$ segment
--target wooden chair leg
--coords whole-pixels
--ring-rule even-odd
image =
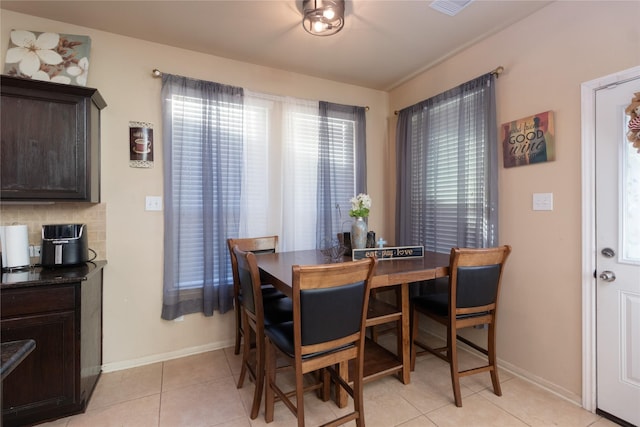
[[[338,382],[335,382],[336,388],[335,386],[336,394],[335,392],[336,403],[339,408],[343,408],[347,406],[349,397],[347,392],[344,388],[340,386]],[[348,362],[344,361],[338,363],[338,375],[348,383],[349,383],[349,373]]]
[[[265,341],[266,342],[265,349],[265,403],[265,421],[268,423],[272,422],[274,418],[274,413],[275,397],[272,385],[275,381],[276,367],[276,359],[275,350],[267,337]]]
[[[358,413],[358,416],[355,421],[357,427],[364,427],[365,425],[364,417],[363,388],[363,382],[359,379],[355,379],[353,383],[353,393],[354,407],[354,411]],[[356,369],[360,368],[356,362]]]
[[[296,409],[295,413],[297,420],[298,427],[305,427],[304,410],[304,388],[303,377],[302,373],[298,371],[297,366],[296,368],[295,378],[296,388],[295,392],[296,396]]]
[[[499,380],[497,362],[496,352],[495,333],[495,327],[494,323],[490,323],[488,330],[488,358],[489,364],[492,368],[490,372],[494,393],[498,396],[502,396],[501,387]]]
[[[451,377],[455,403],[457,407],[462,407],[462,403],[459,376],[457,348],[457,330],[449,325],[448,329],[447,346],[447,355],[450,363]]]
[[[240,309],[236,304],[234,308],[235,324],[236,328],[235,329],[235,336],[234,355],[238,355],[240,351],[241,335],[241,314]]]
[[[251,346],[251,336],[244,336],[243,345],[243,349],[241,369],[240,374],[238,379],[237,388],[243,388],[244,381],[247,371],[247,364],[250,356]],[[251,333],[249,330],[248,334],[251,335]]]
[[[264,339],[260,339],[256,338],[256,355],[255,384],[254,397],[250,416],[251,420],[257,418],[259,411],[264,387],[265,369]]]

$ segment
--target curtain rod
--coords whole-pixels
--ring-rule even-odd
[[[497,80],[499,78],[500,74],[504,71],[504,67],[502,66],[498,66],[498,67],[491,71],[490,74],[495,75]],[[393,114],[397,116],[399,114],[399,110],[395,110]]]
[[[162,76],[163,73],[158,69],[156,68],[155,67],[152,71],[152,75],[154,78],[158,78]],[[365,106],[365,111],[369,111],[370,109],[370,107],[369,106]]]

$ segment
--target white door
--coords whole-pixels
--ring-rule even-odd
[[[597,366],[597,409],[640,427],[640,155],[627,140],[628,120],[625,110],[631,103],[634,93],[640,92],[640,78],[596,91],[596,197],[596,259],[597,288],[596,292]]]

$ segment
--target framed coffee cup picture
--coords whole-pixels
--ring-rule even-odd
[[[130,166],[138,168],[148,168],[153,167],[153,126],[151,123],[141,122],[129,122],[129,148]]]

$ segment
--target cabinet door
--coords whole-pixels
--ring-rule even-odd
[[[83,199],[87,196],[86,172],[85,115],[84,111],[85,101],[82,97],[59,96],[55,99],[45,98],[36,94],[28,97],[23,95],[3,93],[1,107],[2,137],[2,157],[1,184],[4,199],[17,198]]]
[[[71,411],[77,401],[75,382],[76,376],[77,350],[74,334],[75,326],[74,322],[75,314],[73,310],[7,319],[3,319],[1,325],[2,342],[31,338],[35,340],[36,346],[31,354],[7,376],[2,385],[3,413],[3,425],[7,427],[13,425],[22,425],[56,416],[67,406]]]
[[[0,87],[1,97],[0,114],[1,126],[0,161],[0,195],[3,201],[74,201],[99,202],[100,157],[99,152],[100,124],[100,111],[106,104],[96,89],[5,76],[1,76]]]

